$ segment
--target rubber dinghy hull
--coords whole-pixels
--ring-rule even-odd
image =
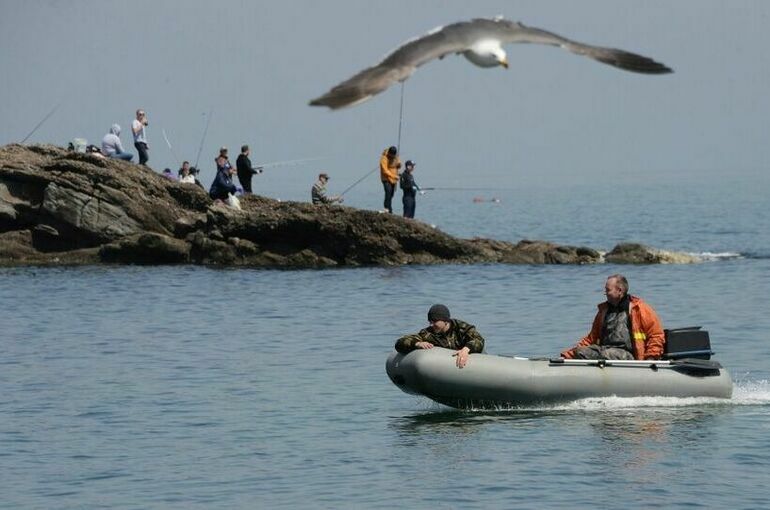
[[[395,352],[387,358],[386,371],[392,382],[406,393],[426,396],[442,404],[458,408],[496,408],[558,403],[593,397],[632,397],[647,396],[731,398],[733,385],[729,373],[716,362],[697,360],[663,361],[608,361],[530,359],[481,354],[472,354],[463,370],[456,367],[453,350],[437,348],[413,351],[407,354]]]

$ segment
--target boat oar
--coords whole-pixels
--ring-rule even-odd
[[[571,366],[594,366],[602,368],[606,366],[629,367],[646,367],[654,370],[658,368],[677,368],[696,371],[712,371],[721,369],[722,365],[716,361],[691,358],[687,358],[675,360],[609,360],[601,359],[597,360],[577,359],[552,358],[548,360],[552,365]]]
[[[684,359],[672,360],[669,363],[673,366],[678,366],[688,368],[703,370],[718,370],[722,368],[722,366],[719,362],[715,361],[692,358],[682,358]]]

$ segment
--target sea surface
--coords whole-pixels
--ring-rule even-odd
[[[480,265],[288,271],[191,267],[0,268],[0,313],[3,337],[0,371],[0,508],[50,509],[239,508],[712,508],[767,509],[770,495],[770,221],[767,179],[723,179],[700,185],[667,182],[476,191],[437,191],[418,198],[417,217],[455,235],[512,240],[532,238],[610,250],[617,242],[632,241],[701,255],[703,263],[687,265],[626,266],[526,266]],[[388,380],[383,366],[397,336],[425,327],[427,307],[436,302],[448,304],[454,316],[476,324],[491,353],[525,356],[554,355],[587,333],[607,275],[625,273],[634,292],[656,307],[666,327],[702,326],[710,332],[717,359],[730,369],[735,386],[733,399],[614,398],[592,399],[563,405],[499,411],[456,411],[402,392]],[[378,208],[377,190],[352,196],[348,204]],[[481,194],[500,202],[472,202]]]

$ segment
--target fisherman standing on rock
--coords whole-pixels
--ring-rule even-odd
[[[384,209],[392,214],[392,200],[399,178],[398,170],[400,169],[401,165],[398,155],[398,147],[392,146],[384,150],[380,159],[380,175],[384,190]]]
[[[403,191],[403,216],[406,218],[414,218],[416,203],[416,194],[419,190],[421,194],[424,194],[414,180],[413,174],[415,163],[409,159],[405,164],[405,171],[401,174],[400,181],[400,186]]]

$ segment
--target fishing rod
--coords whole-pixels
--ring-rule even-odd
[[[398,150],[398,154],[401,154],[401,127],[404,116],[404,83],[402,80],[401,85],[401,104],[398,110],[398,141],[395,148]],[[341,196],[357,186],[362,181],[378,170],[381,167],[377,166],[370,170],[362,177],[346,188],[340,195]]]
[[[26,142],[42,125],[45,121],[49,119],[61,105],[61,103],[59,103],[36,125],[33,129],[21,142],[22,144]]]
[[[339,196],[342,196],[353,188],[371,174],[379,169],[379,165],[368,172],[362,177],[356,181],[342,192]]]
[[[210,120],[213,114],[213,108],[211,108],[208,115],[203,134],[199,147],[194,167],[199,170],[198,165],[200,156],[209,126]]]
[[[401,84],[400,105],[399,120],[397,143],[398,154],[401,154],[401,143],[402,121],[403,115],[404,95],[404,91],[405,81],[402,81]]]
[[[403,114],[404,94],[404,89],[405,83],[403,80],[401,83],[400,107],[399,116],[398,134],[397,139],[397,153],[400,154],[402,125]],[[361,182],[367,177],[374,172],[379,169],[379,165],[368,172],[363,176],[343,191],[339,196],[342,196],[353,188]]]
[[[169,140],[165,131],[165,129],[162,129],[162,133],[167,145],[175,159],[178,167],[181,167],[181,160],[175,152]]]
[[[442,191],[496,191],[505,190],[508,188],[491,188],[469,187],[420,187],[420,190],[427,191],[431,191],[435,190]]]
[[[267,168],[283,166],[289,166],[301,164],[305,162],[314,161],[320,160],[325,158],[319,157],[315,157],[313,158],[306,158],[265,163],[254,165],[252,168],[260,173]]]

